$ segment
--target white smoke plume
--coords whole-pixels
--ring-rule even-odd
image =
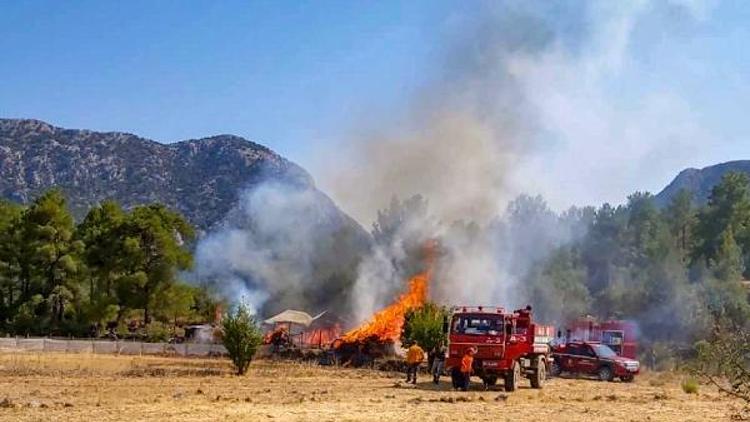
[[[334,300],[347,301],[346,291],[335,291],[335,285],[353,274],[361,254],[365,253],[368,240],[356,223],[347,220],[328,198],[312,186],[302,186],[271,179],[243,192],[238,205],[227,218],[223,227],[211,233],[199,242],[196,253],[196,276],[199,280],[214,281],[228,299],[235,301],[242,299],[257,311],[276,312],[289,307],[300,307],[310,312],[322,311]]]
[[[679,1],[591,2],[501,1],[485,3],[471,12],[458,13],[435,26],[443,29],[445,50],[417,96],[408,100],[407,113],[359,124],[335,151],[327,151],[317,171],[324,191],[330,192],[342,208],[367,227],[394,195],[405,200],[419,193],[430,201],[426,212],[406,215],[385,238],[375,237],[374,247],[352,247],[369,240],[343,238],[332,228],[340,224],[317,224],[338,217],[316,194],[276,185],[263,185],[245,193],[234,218],[239,220],[208,236],[199,246],[197,256],[199,277],[220,279],[234,299],[244,294],[259,307],[268,305],[271,297],[275,308],[302,303],[314,308],[325,301],[315,297],[315,285],[345,291],[349,270],[357,280],[351,292],[337,297],[350,305],[355,320],[361,321],[389,302],[415,270],[413,258],[420,242],[435,238],[443,242],[432,288],[433,299],[445,303],[490,303],[512,307],[525,305],[518,283],[528,269],[571,236],[571,228],[562,226],[541,201],[525,201],[538,210],[529,221],[507,204],[520,193],[543,194],[557,210],[573,203],[582,191],[596,191],[605,200],[628,184],[627,174],[636,171],[656,172],[660,166],[634,167],[652,157],[677,157],[672,141],[679,140],[686,150],[703,136],[700,128],[690,123],[692,113],[674,92],[659,92],[637,100],[638,107],[615,107],[604,92],[632,62],[631,41],[642,34],[639,28],[666,20],[691,23],[711,12],[699,2]],[[663,125],[666,119],[683,122],[678,125]]]
[[[349,212],[362,222],[375,220],[375,210],[382,208],[394,194],[403,199],[419,193],[429,199],[431,221],[410,221],[408,233],[396,233],[389,244],[381,244],[360,268],[355,307],[361,319],[391,300],[397,287],[407,275],[395,265],[403,251],[399,246],[414,238],[414,226],[420,227],[418,238],[441,238],[443,249],[432,298],[445,303],[493,303],[508,306],[524,306],[517,280],[547,252],[566,241],[569,228],[554,229],[557,219],[520,226],[539,231],[536,236],[501,229],[508,201],[522,192],[542,193],[559,208],[583,189],[599,189],[604,199],[611,198],[603,192],[614,183],[627,184],[629,179],[615,180],[606,177],[613,167],[617,175],[639,170],[626,163],[639,163],[667,148],[674,150],[667,140],[700,138],[700,130],[690,125],[662,126],[666,118],[690,121],[689,111],[670,93],[643,98],[643,109],[620,109],[608,102],[603,87],[616,82],[619,74],[631,64],[631,42],[641,23],[662,20],[682,20],[690,22],[709,12],[697,2],[674,1],[598,2],[529,2],[504,1],[488,3],[477,12],[454,16],[446,25],[446,52],[435,68],[439,71],[412,102],[407,114],[361,125],[334,155],[337,165],[326,165],[322,185]],[[476,230],[455,229],[455,222],[474,222]],[[613,142],[631,146],[632,150],[622,157],[623,147],[611,148]]]

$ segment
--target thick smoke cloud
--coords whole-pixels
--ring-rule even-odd
[[[708,137],[687,101],[669,84],[639,86],[634,79],[648,79],[649,63],[662,64],[661,49],[693,30],[712,9],[701,1],[568,2],[502,1],[485,3],[476,10],[460,12],[433,26],[442,30],[443,51],[432,67],[433,73],[425,75],[425,87],[413,98],[405,99],[407,112],[359,125],[336,151],[327,151],[319,170],[321,186],[363,225],[374,220],[376,210],[382,208],[394,193],[402,198],[418,193],[428,197],[437,213],[446,220],[469,217],[484,219],[499,216],[508,200],[520,193],[542,194],[557,211],[581,203],[580,198],[596,198],[596,203],[621,201],[645,179],[666,182]]]
[[[225,296],[233,301],[243,300],[260,312],[266,314],[289,308],[301,308],[313,312],[334,308],[340,311],[347,309],[348,299],[347,280],[352,278],[361,256],[366,254],[369,242],[367,235],[357,224],[343,215],[327,197],[312,186],[304,186],[270,180],[243,192],[238,205],[227,218],[223,227],[211,233],[199,243],[196,254],[196,277],[201,280],[214,281]]]
[[[198,248],[199,276],[221,280],[235,299],[242,294],[267,310],[295,305],[314,310],[336,303],[359,322],[390,301],[414,272],[418,245],[428,239],[440,239],[441,245],[432,291],[433,299],[446,303],[494,303],[510,307],[524,305],[525,298],[519,283],[532,267],[556,247],[581,234],[582,229],[564,225],[541,201],[522,199],[527,206],[507,205],[521,193],[541,193],[558,209],[568,206],[584,190],[594,190],[607,200],[612,184],[627,184],[632,171],[657,171],[632,167],[650,158],[665,156],[664,146],[675,140],[692,144],[702,133],[690,122],[690,110],[671,92],[659,92],[624,103],[613,103],[606,92],[632,64],[631,41],[663,21],[683,29],[709,11],[691,2],[557,2],[492,1],[477,10],[458,13],[434,26],[442,29],[444,49],[417,96],[407,99],[407,112],[359,125],[335,151],[328,151],[317,173],[324,191],[330,192],[343,209],[367,226],[394,196],[405,200],[419,193],[430,200],[425,212],[405,214],[384,238],[376,236],[372,248],[366,234],[341,234],[329,220],[335,219],[331,204],[322,207],[317,193],[270,184],[246,192],[237,211],[225,228],[209,235]],[[671,126],[662,124],[667,117],[684,123]],[[321,286],[329,297],[319,298]],[[346,284],[356,278],[352,290]]]
[[[567,227],[556,232],[557,217],[521,226],[538,235],[508,228],[507,218],[521,218],[506,208],[509,200],[524,192],[545,194],[557,208],[567,206],[582,190],[595,189],[606,200],[613,183],[627,184],[629,180],[610,177],[636,171],[655,171],[632,167],[660,154],[676,139],[694,140],[700,132],[688,123],[665,128],[665,117],[690,122],[689,110],[668,92],[637,99],[638,103],[612,104],[605,91],[631,63],[631,40],[643,34],[642,27],[665,19],[683,28],[708,11],[695,2],[571,2],[491,2],[477,12],[455,15],[446,24],[445,53],[436,66],[436,72],[403,115],[365,124],[333,157],[344,165],[330,166],[322,184],[342,206],[360,221],[370,222],[393,194],[403,199],[419,193],[429,199],[431,222],[408,221],[409,233],[397,233],[390,244],[381,244],[361,268],[357,285],[356,314],[362,318],[389,301],[407,274],[394,265],[393,253],[420,227],[418,238],[440,238],[443,250],[433,289],[433,299],[447,303],[494,303],[517,307],[524,299],[519,282],[532,266],[573,235]],[[622,151],[627,144],[632,148],[624,157]]]
[[[566,36],[554,42],[540,54],[515,56],[509,63],[510,72],[515,75],[526,100],[534,111],[539,132],[544,137],[535,153],[520,162],[511,176],[516,184],[528,191],[540,192],[557,208],[563,208],[582,198],[596,198],[597,202],[619,202],[636,188],[661,188],[683,167],[696,164],[691,158],[712,136],[697,123],[701,120],[678,88],[664,82],[655,83],[649,75],[661,66],[669,67],[669,52],[662,45],[679,45],[711,9],[702,2],[674,1],[638,1],[634,2],[591,2],[586,9],[586,33],[576,48],[570,48]],[[644,186],[644,179],[654,184]]]

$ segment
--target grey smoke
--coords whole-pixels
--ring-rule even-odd
[[[343,215],[327,197],[312,186],[303,186],[270,179],[243,192],[238,205],[227,218],[222,228],[211,233],[199,243],[196,253],[196,276],[202,280],[215,281],[226,297],[233,301],[243,299],[258,311],[276,312],[289,307],[315,312],[333,307],[339,310],[347,309],[348,291],[344,288],[336,289],[335,285],[346,286],[346,280],[352,277],[362,255],[366,254],[369,242],[367,235],[357,224]]]
[[[510,199],[522,191],[512,176],[520,162],[537,148],[540,124],[535,117],[534,106],[515,66],[520,58],[537,57],[555,48],[564,40],[573,48],[580,48],[585,33],[571,32],[551,9],[523,2],[504,2],[499,5],[491,4],[475,15],[461,16],[449,24],[447,50],[439,65],[441,71],[413,102],[409,114],[378,124],[376,128],[348,142],[351,155],[341,161],[352,164],[341,177],[341,167],[332,168],[333,181],[327,182],[338,200],[361,221],[372,220],[374,211],[383,207],[389,197],[395,194],[403,198],[419,193],[430,200],[430,219],[407,222],[405,231],[394,236],[392,244],[379,246],[372,257],[366,258],[355,287],[357,316],[361,319],[389,302],[393,297],[409,275],[394,269],[389,254],[402,253],[400,247],[419,227],[420,238],[438,238],[441,242],[441,254],[432,288],[432,297],[439,302],[473,304],[490,303],[512,307],[523,299],[517,287],[525,269],[560,241],[536,240],[532,247],[523,246],[523,237],[505,230],[501,218]],[[580,20],[583,14],[572,13],[566,19]],[[539,230],[549,230],[549,225],[534,227]]]
[[[456,14],[434,26],[442,29],[445,49],[418,95],[409,99],[406,113],[357,125],[335,151],[326,151],[317,172],[324,190],[364,226],[375,220],[377,210],[384,208],[394,194],[403,199],[419,193],[429,199],[429,213],[405,221],[388,241],[370,246],[368,236],[338,233],[329,201],[318,193],[267,183],[244,193],[240,205],[223,229],[209,235],[198,247],[197,264],[201,278],[219,279],[233,299],[244,295],[260,307],[277,309],[290,305],[310,307],[337,305],[361,321],[392,300],[403,287],[411,269],[397,265],[411,254],[410,245],[425,239],[438,238],[443,242],[432,291],[433,299],[445,303],[491,303],[511,307],[525,304],[519,280],[537,263],[558,246],[581,234],[582,229],[564,224],[546,208],[528,222],[507,206],[520,192],[543,193],[558,210],[583,189],[605,190],[628,179],[607,180],[608,171],[622,175],[634,169],[622,163],[660,154],[660,149],[644,141],[647,135],[658,141],[680,139],[701,132],[689,124],[667,128],[661,123],[671,113],[688,122],[691,114],[671,95],[648,98],[644,108],[635,111],[612,108],[601,89],[629,63],[630,43],[640,21],[659,19],[688,19],[705,12],[697,3],[685,1],[591,2],[502,1],[484,3],[473,11]],[[617,141],[632,147],[625,157],[610,145]],[[325,285],[335,298],[315,297]],[[346,288],[348,278],[357,278],[352,291]]]
[[[581,237],[583,228],[567,226],[550,210],[542,211],[543,221],[507,221],[524,217],[505,212],[509,201],[522,192],[541,192],[561,209],[583,189],[606,190],[629,179],[608,180],[608,169],[616,169],[615,175],[635,170],[622,162],[641,162],[675,139],[695,139],[696,128],[685,126],[664,127],[662,123],[672,112],[683,121],[690,121],[683,108],[669,95],[646,98],[644,110],[620,110],[609,104],[601,89],[629,65],[631,41],[642,21],[687,20],[707,11],[696,2],[677,1],[595,2],[504,1],[485,3],[476,11],[456,15],[444,23],[446,49],[424,89],[409,101],[408,113],[362,124],[331,157],[337,165],[324,164],[322,185],[349,212],[362,222],[374,221],[375,211],[384,207],[393,194],[405,199],[417,193],[429,198],[431,222],[409,221],[410,233],[399,233],[390,245],[379,245],[374,255],[365,258],[355,290],[360,293],[354,306],[360,319],[390,302],[407,275],[392,265],[403,244],[418,226],[421,238],[441,238],[443,250],[432,293],[433,299],[445,303],[490,303],[519,307],[525,299],[520,281],[547,254],[574,237]],[[455,230],[457,222],[473,223],[478,230]],[[611,148],[612,141],[633,146],[623,157],[622,148]]]

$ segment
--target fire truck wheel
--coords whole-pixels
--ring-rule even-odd
[[[506,374],[505,379],[504,387],[506,392],[511,392],[516,390],[519,381],[521,377],[521,369],[519,361],[514,361],[511,370]]]
[[[534,370],[530,379],[531,384],[532,388],[539,389],[543,387],[544,382],[546,378],[546,368],[544,360],[540,357],[537,361],[536,369]]]
[[[604,366],[599,369],[598,373],[598,377],[600,381],[612,381],[613,379],[613,372],[611,368],[607,366]]]

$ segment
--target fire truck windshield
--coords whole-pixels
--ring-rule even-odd
[[[454,317],[452,325],[452,332],[457,334],[478,335],[498,335],[503,333],[503,320],[502,316],[487,315],[483,315],[458,315]]]

